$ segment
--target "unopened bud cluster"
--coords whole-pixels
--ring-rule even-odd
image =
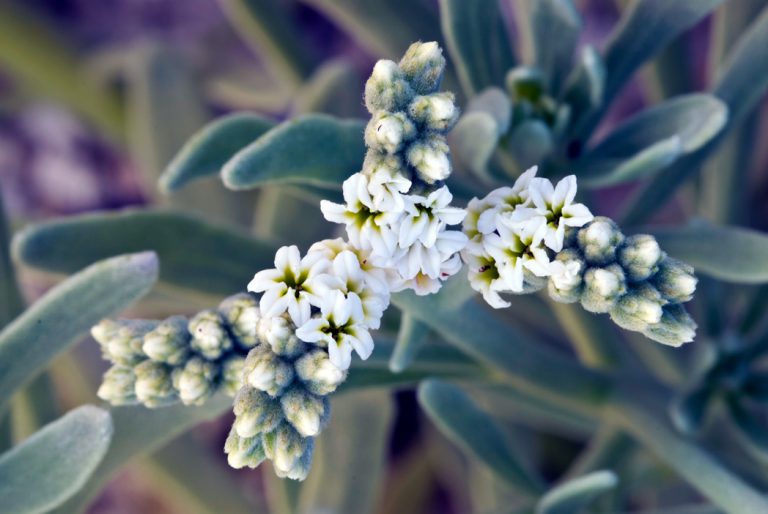
[[[192,317],[174,316],[162,321],[140,320],[104,320],[91,329],[92,335],[101,346],[104,357],[114,365],[106,372],[98,392],[99,397],[115,405],[141,404],[153,408],[180,402],[190,405],[198,405],[221,389],[233,396],[240,386],[242,371],[247,352],[257,344],[256,325],[259,315],[257,300],[250,294],[239,294],[226,299],[217,310],[205,310]]]

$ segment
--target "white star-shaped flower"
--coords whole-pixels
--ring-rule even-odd
[[[368,172],[368,190],[371,196],[374,208],[378,211],[397,213],[402,212],[405,207],[404,194],[408,192],[411,187],[412,182],[398,171],[404,168],[400,158],[396,155],[378,155],[371,158],[367,158],[363,168]]]
[[[538,178],[532,178],[529,189],[531,199],[538,214],[544,217],[546,221],[546,233],[544,237],[545,245],[556,252],[562,251],[566,227],[580,227],[591,221],[594,217],[585,205],[573,202],[577,191],[577,182],[574,174],[563,178],[555,187],[548,179]]]
[[[529,186],[538,171],[536,165],[522,174],[518,178],[512,187],[503,187],[496,189],[487,195],[484,202],[493,206],[480,213],[476,223],[477,230],[483,234],[490,234],[496,230],[497,222],[497,216],[513,212],[519,207],[525,206],[530,202],[529,191]]]
[[[504,279],[502,278],[496,265],[496,261],[485,251],[482,244],[478,242],[472,242],[467,245],[464,255],[468,268],[468,277],[471,287],[476,291],[480,292],[487,303],[495,309],[505,308],[511,306],[510,302],[503,300],[499,294],[508,288]]]
[[[364,250],[350,244],[341,238],[321,240],[315,243],[310,247],[308,253],[321,252],[329,261],[333,261],[339,254],[345,251],[351,252],[355,254],[365,278],[366,284],[375,291],[387,291],[391,290],[391,286],[397,279],[397,273],[393,269],[381,266],[376,264],[370,250]]]
[[[485,251],[494,259],[500,276],[506,283],[509,290],[517,293],[524,292],[525,269],[539,277],[548,276],[550,261],[543,244],[543,239],[546,228],[543,221],[540,217],[526,224],[513,224],[502,218],[498,228],[498,234],[494,233],[485,237],[483,243]]]
[[[400,224],[398,243],[401,248],[407,248],[419,240],[426,248],[434,245],[439,231],[447,225],[455,225],[461,223],[466,215],[466,210],[459,208],[451,207],[452,196],[447,187],[444,186],[432,192],[428,196],[408,195],[405,208],[406,214]]]
[[[581,280],[581,263],[577,260],[572,260],[564,262],[559,260],[555,260],[550,263],[550,277],[555,287],[560,290],[568,290],[578,285]]]
[[[407,247],[401,249],[398,255],[393,260],[393,266],[405,280],[409,280],[421,273],[435,279],[440,278],[442,264],[463,249],[467,242],[467,235],[457,230],[442,230],[438,233],[432,246],[428,247],[419,240]]]

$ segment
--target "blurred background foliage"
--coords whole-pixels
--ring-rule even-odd
[[[766,230],[768,150],[760,142],[768,131],[764,94],[768,80],[768,12],[764,0],[637,1],[581,0],[576,2],[521,0],[117,0],[0,0],[0,187],[5,218],[0,224],[0,325],[5,325],[59,280],[47,271],[66,275],[113,255],[152,249],[160,255],[159,285],[126,313],[130,316],[158,318],[202,309],[243,288],[249,275],[266,266],[277,243],[308,244],[334,233],[317,212],[318,198],[338,196],[341,179],[358,170],[363,155],[362,121],[339,122],[336,118],[364,118],[363,83],[377,58],[397,59],[412,41],[438,40],[449,52],[444,88],[456,92],[465,113],[450,140],[458,168],[452,188],[461,201],[514,177],[529,164],[540,163],[550,176],[577,171],[593,211],[621,219],[627,232],[650,222],[667,226],[654,232],[667,252],[690,261],[703,275],[694,309],[701,328],[697,342],[673,352],[563,306],[548,306],[538,297],[519,299],[509,316],[513,330],[484,312],[462,312],[489,325],[461,324],[441,301],[467,299],[460,287],[429,303],[395,302],[407,313],[384,321],[396,345],[382,343],[372,361],[352,369],[349,392],[335,398],[332,427],[324,433],[311,477],[303,484],[277,480],[269,469],[229,470],[221,450],[229,426],[228,399],[217,398],[200,408],[170,407],[146,418],[129,409],[113,409],[114,434],[110,451],[86,486],[56,512],[122,513],[369,512],[529,512],[544,482],[561,484],[538,501],[537,512],[571,512],[597,494],[596,512],[753,512],[754,492],[768,489],[765,403],[768,380],[765,369],[768,239],[754,230]],[[93,403],[104,365],[92,340],[70,347],[79,334],[70,328],[50,350],[55,359],[38,358],[29,369],[46,370],[14,396],[0,431],[0,447],[5,450],[77,405]],[[607,386],[603,376],[621,363],[649,392],[674,397],[669,409],[676,432],[644,412],[610,405],[597,417],[593,400],[547,403],[514,380],[534,380],[541,354],[503,353],[486,341],[501,333],[558,350],[552,389],[569,385],[568,374],[587,377],[594,398]],[[101,298],[104,317],[150,286],[128,274],[136,291]],[[11,232],[39,221],[18,237],[15,267],[8,250]],[[510,374],[513,383],[477,381],[482,366],[488,376]],[[429,376],[461,379],[461,388],[442,381],[415,382]],[[446,339],[464,353],[439,352]],[[726,489],[734,498],[708,505]],[[37,309],[55,309],[55,297]],[[128,208],[105,216],[90,212]],[[199,132],[209,121],[235,113]],[[337,117],[304,117],[313,112]]]

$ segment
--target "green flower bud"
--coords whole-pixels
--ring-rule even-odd
[[[393,154],[399,151],[404,147],[406,143],[414,138],[416,134],[416,127],[404,112],[389,113],[391,112],[380,111],[374,114],[366,127],[365,134],[365,142],[368,147],[383,152]]]
[[[182,316],[173,316],[160,323],[156,328],[148,333],[144,336],[142,348],[144,353],[153,361],[162,362],[176,366],[181,364],[189,357],[189,343],[191,338],[187,329],[187,319]]]
[[[233,427],[240,437],[252,437],[260,433],[273,431],[283,419],[283,413],[278,401],[271,398],[266,394],[246,386],[239,390],[235,397],[234,406],[235,419]]]
[[[274,397],[278,395],[292,382],[294,375],[294,371],[291,365],[284,361],[271,351],[270,347],[266,345],[260,345],[250,351],[246,359],[244,366],[243,375],[245,383]]]
[[[605,313],[610,311],[621,296],[625,294],[626,290],[626,283],[624,273],[621,267],[617,263],[603,268],[589,268],[584,275],[584,284],[581,299],[582,306],[588,311],[598,313]]]
[[[622,266],[629,281],[637,282],[645,280],[652,275],[657,272],[659,263],[661,262],[665,255],[655,238],[650,235],[642,234],[628,237],[623,244],[618,250],[618,261]]]
[[[400,69],[404,72],[405,76],[417,94],[428,94],[438,90],[442,79],[446,61],[439,46],[436,42],[430,42],[424,43],[418,42],[412,44],[408,49],[399,64]]]
[[[378,111],[386,111],[393,112],[403,110],[414,95],[414,93],[403,72],[396,63],[390,60],[379,60],[375,65],[370,76],[365,85],[365,103],[368,111],[372,114]]]
[[[228,324],[232,334],[235,338],[236,342],[244,349],[249,349],[257,345],[260,341],[257,332],[257,327],[260,320],[261,316],[257,300],[253,295],[247,294],[239,294],[230,297],[224,300],[219,307],[220,312]]]
[[[586,265],[580,253],[574,249],[566,248],[557,254],[551,266],[552,272],[548,281],[548,291],[551,298],[556,301],[562,303],[574,303],[580,300],[583,283],[583,276],[585,271]]]
[[[294,363],[297,375],[304,384],[307,389],[314,394],[324,396],[333,392],[346,378],[347,374],[346,370],[342,370],[335,366],[330,360],[326,351],[318,349],[304,355]]]
[[[276,475],[281,478],[288,478],[294,480],[302,481],[306,479],[311,468],[314,446],[314,439],[310,438],[306,438],[302,455],[290,470],[286,472],[278,468],[275,469]]]
[[[615,262],[616,257],[616,249],[623,242],[624,237],[617,225],[610,218],[602,217],[595,217],[593,221],[579,230],[577,237],[579,246],[589,264],[601,266]]]
[[[201,405],[215,390],[215,385],[219,372],[219,367],[215,364],[198,357],[193,357],[179,370],[174,375],[174,385],[178,391],[181,401],[185,404]]]
[[[452,92],[442,92],[424,96],[418,96],[413,99],[408,107],[408,114],[413,120],[422,125],[429,130],[444,132],[449,131],[455,124],[458,119],[459,114],[459,110],[454,102],[455,98]]]
[[[234,396],[243,384],[243,378],[245,358],[240,355],[233,354],[225,358],[221,364],[222,374],[222,387],[227,395]]]
[[[647,337],[663,344],[677,347],[685,343],[693,341],[697,326],[690,316],[680,304],[671,304],[664,307],[661,319],[657,324],[651,325],[645,329],[642,333]]]
[[[157,325],[156,321],[138,320],[123,320],[117,321],[105,319],[91,329],[92,336],[101,346],[104,358],[114,363],[129,366],[134,365],[146,359],[146,355],[142,352],[143,337]]]
[[[231,467],[238,469],[245,467],[254,468],[264,461],[266,457],[263,446],[261,434],[251,437],[241,437],[233,427],[230,431],[225,443],[224,450],[227,455],[228,462]]]
[[[146,406],[152,408],[169,405],[178,401],[177,391],[174,389],[170,366],[163,363],[147,360],[135,366],[134,371],[136,379],[135,384],[135,391],[137,399]]]
[[[228,333],[221,316],[218,312],[211,310],[205,310],[200,312],[191,319],[188,324],[188,328],[189,332],[192,336],[191,347],[197,351],[208,360],[216,360],[226,352],[233,348],[233,342]]]
[[[113,405],[132,405],[138,402],[135,391],[135,377],[133,368],[120,365],[113,365],[104,375],[101,384],[97,392],[98,397],[108,402]]]
[[[691,300],[695,291],[697,284],[697,279],[694,274],[694,268],[686,263],[670,258],[666,258],[660,263],[658,271],[650,280],[652,284],[656,287],[667,300],[672,303],[683,303]]]
[[[627,293],[619,299],[610,312],[610,317],[616,324],[625,329],[635,331],[643,331],[649,326],[660,322],[663,312],[662,307],[666,302],[655,288],[649,284],[643,283],[629,289]]]
[[[520,66],[509,71],[505,79],[505,85],[510,96],[516,104],[525,101],[533,104],[537,104],[545,94],[545,83],[543,75],[538,69]]]
[[[302,437],[309,437],[318,435],[323,427],[326,425],[330,415],[330,405],[327,397],[319,397],[308,392],[302,387],[295,387],[290,389],[282,396],[280,400],[283,412],[286,418],[299,433]]]
[[[433,184],[436,182],[444,180],[449,176],[452,170],[450,156],[450,151],[444,137],[436,134],[433,134],[411,144],[406,151],[406,157],[408,161],[416,170],[419,178],[428,184]]]
[[[259,323],[258,329],[259,337],[270,346],[273,352],[278,355],[290,359],[304,353],[307,347],[306,343],[298,339],[295,334],[295,327],[291,321],[285,316],[262,318]]]
[[[273,464],[278,475],[287,476],[294,476],[301,474],[295,472],[294,468],[304,468],[301,464],[302,458],[306,458],[305,454],[312,451],[313,442],[313,438],[304,438],[288,423],[281,423],[274,432],[274,455],[272,458]]]

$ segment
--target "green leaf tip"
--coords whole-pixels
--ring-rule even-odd
[[[569,481],[554,488],[542,497],[535,510],[535,514],[572,514],[579,511],[587,506],[598,496],[616,487],[619,481],[615,473],[603,470],[605,471],[597,471]]]

